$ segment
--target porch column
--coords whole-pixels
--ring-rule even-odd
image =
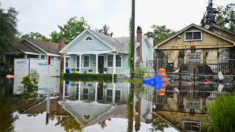
[[[65,69],[66,59],[65,53],[64,55],[64,73],[66,73]]]
[[[115,103],[115,89],[116,85],[117,84],[113,83],[113,87],[112,96],[112,101],[114,105]]]
[[[113,74],[116,74],[116,54],[113,54]]]
[[[98,71],[98,54],[96,54],[96,74],[100,73]]]
[[[80,101],[80,96],[81,86],[81,82],[79,82],[79,91],[78,98]]]
[[[82,55],[79,55],[80,59],[79,57],[79,73],[81,73],[81,72],[82,68],[81,70],[82,59]]]

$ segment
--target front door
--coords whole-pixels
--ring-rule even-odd
[[[104,63],[104,56],[98,56],[98,67],[99,73],[103,73]]]

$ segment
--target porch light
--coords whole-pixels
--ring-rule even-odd
[[[120,56],[121,58],[121,55]]]

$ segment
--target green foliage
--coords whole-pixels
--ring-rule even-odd
[[[3,132],[10,132],[14,131],[14,125],[15,127],[14,123],[18,118],[17,114],[13,114],[14,110],[13,105],[14,107],[14,102],[12,101],[10,101],[6,98],[0,95],[0,130]]]
[[[147,73],[147,68],[146,67],[142,68],[138,67],[135,69],[135,77],[140,78],[144,78],[142,77],[146,74],[144,73]]]
[[[112,80],[112,74],[89,74],[73,73],[64,73],[64,79],[67,80],[74,81],[72,80],[89,81],[97,81],[101,82],[99,81],[111,82]],[[115,81],[117,76],[117,75],[115,73],[114,78]]]
[[[109,27],[105,24],[102,29],[95,29],[96,32],[102,33],[108,36],[112,37],[113,33],[114,32],[108,33]]]
[[[4,10],[5,9],[0,9],[0,42],[0,55],[4,53],[4,52],[13,51],[15,50],[15,41],[18,37],[19,33],[17,29],[17,18],[18,12],[13,8],[9,8],[6,13]]]
[[[59,39],[58,41],[59,36],[63,36],[64,38],[64,43],[67,44],[70,42],[82,32],[87,28],[91,28],[90,27],[85,20],[84,17],[81,17],[79,22],[77,19],[77,17],[72,17],[74,18],[70,18],[68,22],[67,20],[67,23],[62,26],[58,26],[58,28],[61,30],[58,32],[55,31],[50,34],[51,38],[51,42],[52,42],[58,43]]]
[[[215,103],[207,104],[209,110],[208,113],[210,115],[207,119],[206,121],[208,126],[208,131],[211,131],[216,132],[214,131],[223,132],[230,132],[235,131],[235,97],[235,93],[232,95],[223,95],[219,97],[215,100]]]
[[[38,32],[34,33],[35,32],[31,32],[28,34],[22,35],[21,38],[29,38],[33,39],[38,40],[49,42],[52,40],[48,38],[47,38],[39,33]]]
[[[0,66],[3,66],[5,63],[5,61],[0,61]]]
[[[87,71],[91,72],[94,70],[90,69]]]
[[[221,12],[223,12],[219,14],[216,18],[216,20],[219,24],[219,26],[223,26],[229,28],[227,29],[233,32],[235,32],[235,3],[230,3],[232,4],[229,4],[225,7],[221,6],[218,8],[221,8]]]
[[[148,35],[146,36],[151,37],[154,39],[154,45],[156,45],[160,43],[166,39],[170,37],[175,34],[176,34],[176,32],[170,29],[166,28],[166,25],[161,26],[157,25],[154,25],[150,27],[153,29],[153,32],[148,32],[144,35]]]
[[[36,69],[31,69],[30,75],[23,77],[23,81],[22,79],[21,84],[23,84],[23,86],[20,86],[20,90],[22,90],[21,96],[22,100],[27,102],[28,104],[28,99],[32,98],[35,99],[35,98],[38,94],[37,95],[38,88],[38,84],[37,86],[38,82],[37,79],[39,78],[39,74],[37,73]]]
[[[129,38],[128,51],[129,49],[128,53],[129,51],[128,56],[128,64],[130,71],[130,77],[133,70],[131,63],[132,59],[131,58],[131,52],[132,54],[131,50],[132,52],[131,47],[132,39],[131,41],[132,29],[131,31],[132,23],[132,17],[129,21],[129,35],[130,37]]]

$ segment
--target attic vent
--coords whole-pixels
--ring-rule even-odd
[[[91,36],[87,36],[85,39],[85,41],[92,41],[93,40]]]

